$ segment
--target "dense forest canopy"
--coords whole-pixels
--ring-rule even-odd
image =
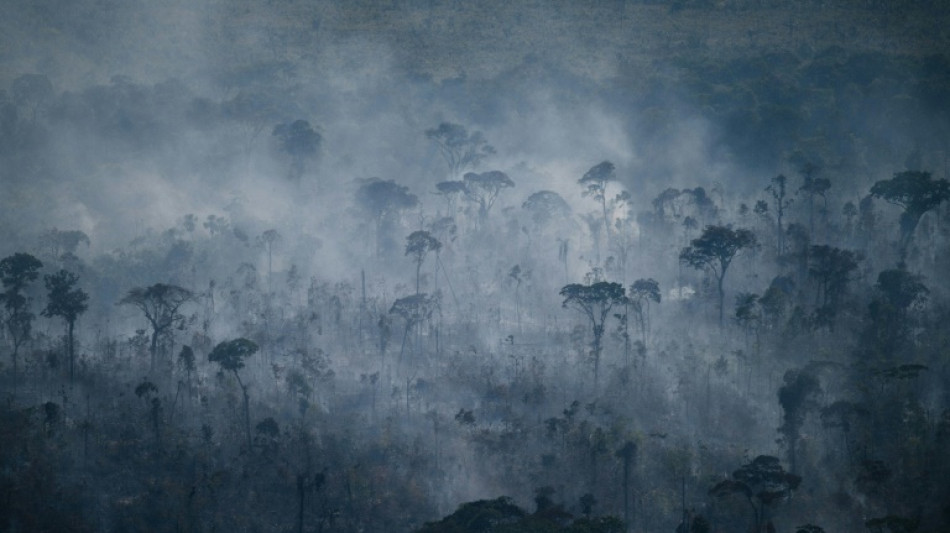
[[[10,0],[0,21],[0,442],[0,529],[14,531],[452,531],[699,532],[944,531],[950,528],[950,299],[950,7],[943,2],[614,1],[406,2]]]

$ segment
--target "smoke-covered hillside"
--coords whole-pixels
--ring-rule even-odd
[[[0,418],[0,529],[7,531],[338,531],[935,532],[950,529],[950,374],[948,341],[950,249],[950,11],[939,2],[671,2],[223,2],[13,1],[0,19]]]

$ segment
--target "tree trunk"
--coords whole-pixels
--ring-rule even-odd
[[[249,398],[246,387],[240,379],[239,376],[235,370],[234,374],[241,388],[243,397],[244,417],[246,438],[246,442],[249,452],[251,449],[252,441],[250,428],[249,405]]]
[[[70,366],[70,382],[72,383],[74,379],[74,322],[70,321],[68,324],[67,342],[68,344],[67,348]]]
[[[604,331],[604,325],[595,325],[593,329],[594,335],[593,349],[594,367],[594,380],[595,392],[599,383],[599,366],[602,347],[602,338]]]
[[[719,276],[717,282],[719,304],[718,308],[718,312],[720,331],[723,327],[724,309],[724,295],[723,282],[725,274],[725,271],[723,271],[722,275]]]
[[[13,398],[16,399],[17,387],[17,371],[18,367],[17,364],[19,343],[15,341],[14,344],[14,350],[12,355],[13,361]]]
[[[296,478],[298,501],[297,528],[296,529],[298,533],[303,533],[304,510],[305,502],[305,476],[299,473]]]
[[[421,269],[422,261],[417,261],[416,272],[416,294],[419,294],[420,290],[420,281]]]
[[[627,531],[630,531],[631,527],[629,504],[629,482],[630,460],[629,454],[625,454],[623,458],[623,487],[624,509],[624,522]]]

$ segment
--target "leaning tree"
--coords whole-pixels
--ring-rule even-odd
[[[883,199],[904,209],[900,219],[900,235],[899,248],[900,258],[902,262],[906,260],[907,250],[916,228],[923,215],[932,210],[950,198],[950,182],[944,179],[933,180],[929,172],[915,171],[907,171],[894,174],[892,179],[879,181],[874,184],[870,190],[871,196]]]
[[[241,379],[238,371],[244,367],[244,361],[258,351],[259,345],[243,337],[219,343],[208,355],[208,360],[219,364],[223,371],[232,373],[241,389],[243,397],[244,416],[246,441],[249,451],[251,446],[251,442],[249,407],[249,399],[247,385]]]
[[[712,272],[717,280],[718,308],[719,324],[721,329],[723,323],[724,293],[723,283],[726,273],[735,256],[743,249],[755,247],[757,243],[755,236],[751,231],[744,229],[733,229],[728,226],[722,226],[710,225],[705,228],[703,234],[698,238],[692,240],[690,246],[683,248],[679,256],[680,262],[699,270],[707,270]]]

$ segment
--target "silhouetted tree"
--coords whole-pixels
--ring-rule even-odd
[[[479,205],[479,220],[484,221],[502,189],[507,188],[514,187],[514,182],[503,172],[495,170],[478,174],[469,172],[464,175],[463,180],[465,187],[465,193],[467,198]]]
[[[424,293],[416,293],[416,294],[398,299],[394,302],[389,312],[391,314],[396,314],[403,318],[405,322],[404,334],[400,352],[399,361],[401,362],[408,336],[412,328],[431,318],[434,311],[433,300]]]
[[[375,223],[376,241],[376,254],[379,258],[383,236],[383,228],[388,218],[403,210],[414,208],[418,205],[419,201],[416,195],[410,193],[407,187],[399,185],[392,180],[383,180],[379,178],[372,178],[362,181],[356,193],[357,203],[372,216]]]
[[[635,281],[631,286],[629,292],[629,298],[637,315],[639,328],[641,332],[641,340],[646,346],[648,334],[650,317],[650,308],[651,302],[659,304],[661,301],[661,294],[658,282],[651,278],[641,279]]]
[[[495,153],[495,149],[485,140],[483,135],[479,130],[470,134],[464,126],[454,123],[442,122],[437,127],[425,130],[426,137],[437,144],[443,157],[448,165],[451,178],[457,178],[465,168],[475,168],[485,158]]]
[[[719,323],[721,328],[723,324],[724,293],[723,282],[728,269],[732,261],[741,250],[756,246],[756,238],[751,231],[744,229],[733,229],[726,226],[707,226],[699,238],[692,240],[691,245],[683,249],[679,256],[681,262],[696,269],[710,271],[716,276],[719,307]]]
[[[785,211],[792,203],[792,199],[788,197],[787,190],[787,178],[781,174],[772,179],[771,184],[765,189],[771,194],[775,208],[776,216],[777,244],[777,255],[781,257],[785,252],[785,246],[784,241],[785,231],[783,223]]]
[[[307,160],[316,157],[322,141],[322,136],[305,120],[299,119],[291,123],[282,123],[274,127],[272,135],[279,140],[281,150],[289,155],[291,159],[291,170],[288,176],[293,180],[299,180],[305,172]]]
[[[61,270],[54,274],[44,276],[44,280],[48,293],[48,304],[42,312],[43,316],[50,317],[57,316],[63,318],[67,326],[67,352],[70,368],[70,381],[74,376],[74,325],[79,316],[87,310],[89,295],[81,288],[77,287],[78,275],[65,270]]]
[[[444,197],[447,205],[447,214],[452,216],[455,209],[455,203],[458,198],[465,195],[467,191],[467,189],[464,181],[458,180],[450,180],[437,183],[436,186],[436,194]]]
[[[604,161],[589,169],[577,182],[584,188],[583,196],[592,198],[601,203],[602,208],[603,222],[609,247],[610,236],[609,234],[610,224],[608,218],[606,203],[606,188],[608,183],[616,180],[615,173],[615,166],[609,161]]]
[[[522,208],[530,212],[533,221],[539,226],[544,226],[554,219],[570,217],[571,208],[563,198],[558,194],[552,191],[542,190],[532,194],[522,203]]]
[[[872,197],[881,198],[890,203],[901,206],[904,210],[900,218],[900,225],[901,235],[899,243],[899,249],[901,261],[906,260],[907,249],[913,236],[914,231],[923,215],[950,198],[950,182],[944,179],[933,180],[929,172],[915,171],[906,171],[895,174],[892,179],[879,181],[874,184],[870,191]]]
[[[804,195],[807,199],[809,215],[809,234],[815,235],[814,222],[814,206],[816,197],[820,197],[826,201],[826,195],[831,186],[831,182],[826,178],[816,177],[819,169],[816,165],[810,162],[805,162],[802,166],[801,170],[803,178],[803,185],[798,189],[798,193]]]
[[[770,522],[767,512],[771,507],[780,502],[786,500],[801,482],[801,477],[786,472],[782,467],[778,458],[771,456],[760,455],[750,463],[741,467],[732,474],[732,479],[725,479],[709,490],[710,495],[722,498],[737,494],[746,498],[753,511],[753,529],[754,533],[760,533],[765,525]]]
[[[756,345],[758,345],[758,332],[762,317],[760,311],[759,300],[759,296],[753,293],[747,292],[741,292],[735,296],[735,306],[734,319],[739,326],[746,331],[747,339],[750,333],[755,335],[756,339]]]
[[[825,245],[814,245],[810,247],[808,272],[810,277],[817,282],[816,305],[821,305],[830,315],[831,321],[829,325],[833,326],[833,320],[837,313],[841,299],[846,293],[852,274],[857,268],[861,257],[855,252]]]
[[[131,289],[119,303],[121,305],[131,305],[142,311],[151,326],[150,353],[150,369],[154,370],[156,359],[158,340],[160,336],[170,332],[171,328],[185,318],[179,311],[180,307],[193,299],[193,293],[189,290],[176,285],[158,283],[144,288],[138,287]]]
[[[16,395],[18,354],[21,347],[30,338],[34,316],[29,309],[29,300],[24,292],[28,286],[37,279],[42,262],[30,254],[24,253],[17,253],[0,260],[0,280],[4,289],[0,296],[5,311],[4,322],[13,346],[12,356],[13,362],[13,391]]]
[[[252,442],[251,440],[249,406],[249,398],[246,385],[241,379],[238,371],[245,366],[244,361],[257,352],[259,348],[257,344],[245,338],[239,338],[219,343],[208,355],[208,360],[219,364],[222,370],[226,372],[231,372],[237,381],[241,389],[243,397],[244,417],[247,449],[250,450]]]
[[[270,280],[272,273],[272,254],[274,245],[281,240],[281,234],[275,229],[270,229],[263,232],[258,238],[258,242],[266,249],[268,258],[268,281]]]
[[[923,276],[910,273],[903,268],[880,271],[875,287],[877,295],[868,306],[868,320],[860,342],[866,356],[873,357],[883,361],[893,360],[909,340],[911,330],[909,316],[910,310],[922,303],[930,292],[923,282]]]
[[[420,285],[421,267],[427,256],[430,252],[437,252],[441,249],[442,245],[440,241],[431,235],[428,231],[422,230],[416,230],[407,237],[407,242],[405,252],[405,256],[411,256],[416,265],[416,293],[419,294]]]
[[[566,308],[573,308],[581,312],[589,319],[593,334],[592,355],[594,367],[595,387],[598,380],[600,359],[602,348],[602,340],[605,329],[605,322],[612,308],[616,305],[623,305],[626,300],[625,290],[622,285],[612,282],[600,281],[589,285],[575,284],[569,284],[561,289],[560,294],[564,299],[562,306]]]
[[[626,441],[622,447],[615,452],[615,455],[623,461],[623,468],[622,481],[624,516],[624,522],[629,528],[632,523],[630,509],[630,477],[631,469],[636,459],[637,447],[633,441]]]
[[[782,435],[787,448],[790,471],[797,471],[797,446],[800,439],[801,428],[804,423],[808,412],[817,407],[817,396],[821,394],[821,388],[817,378],[808,369],[798,370],[793,369],[786,372],[783,378],[785,384],[778,390],[778,399],[784,413],[783,423],[779,430]]]

